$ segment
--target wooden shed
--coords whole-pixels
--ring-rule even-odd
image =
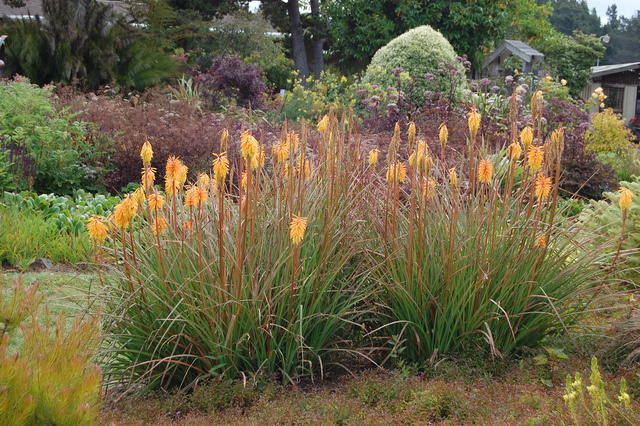
[[[519,71],[526,74],[532,73],[540,76],[541,70],[537,70],[537,65],[541,63],[544,58],[544,54],[524,43],[517,40],[504,40],[483,62],[482,67],[486,72],[488,77],[495,78],[506,75],[506,71],[503,66],[506,60],[510,58],[519,58],[522,62],[522,66]]]
[[[582,94],[583,99],[589,99],[594,90],[599,87],[603,88],[604,94],[608,97],[605,101],[606,107],[612,108],[614,112],[622,115],[627,125],[635,117],[640,116],[640,62],[621,64],[607,65],[592,67],[589,82]]]

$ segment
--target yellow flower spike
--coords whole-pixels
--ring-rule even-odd
[[[152,227],[154,236],[155,235],[161,235],[165,232],[167,228],[167,224],[166,220],[162,217],[155,218]]]
[[[251,135],[249,130],[246,130],[241,136],[241,152],[244,158],[248,165],[250,165],[254,156],[258,153],[259,147],[257,140]]]
[[[228,148],[228,144],[229,134],[228,130],[226,128],[222,130],[220,145],[220,152],[223,153],[227,152]]]
[[[546,243],[546,239],[544,234],[541,234],[537,236],[535,245],[538,247],[543,248],[545,248],[547,244]]]
[[[435,193],[435,189],[437,185],[434,179],[428,178],[425,183],[423,195],[427,198],[431,198]]]
[[[448,129],[445,123],[444,123],[440,125],[439,138],[442,149],[446,147],[448,140]]]
[[[263,146],[259,145],[257,154],[252,158],[251,165],[252,170],[257,170],[259,166],[261,169],[264,165],[265,157]]]
[[[416,153],[415,149],[409,157],[408,162],[411,168],[415,167],[416,163],[416,161],[417,151]]]
[[[458,179],[455,167],[449,170],[449,172],[450,184],[452,188],[457,189],[458,187]]]
[[[199,175],[199,176],[197,184],[199,187],[206,188],[209,186],[210,182],[210,178],[208,174],[204,173],[203,173]]]
[[[295,153],[298,149],[300,137],[300,135],[292,132],[290,132],[287,137],[288,145],[289,145],[288,149],[294,151]],[[333,140],[333,135],[334,134],[330,133],[329,138],[329,139],[330,144]]]
[[[480,161],[478,169],[478,179],[480,183],[489,183],[492,177],[493,169],[493,164],[488,161],[484,159]]]
[[[87,222],[87,230],[91,239],[97,243],[102,243],[106,239],[108,230],[107,226],[103,223],[104,217],[95,215],[92,215]]]
[[[214,154],[215,158],[212,162],[213,169],[214,173],[214,178],[216,185],[219,190],[223,185],[229,170],[229,161],[225,153],[223,153],[219,155]]]
[[[288,178],[289,176],[290,167],[288,162],[284,164],[284,171],[283,169],[284,176]]]
[[[242,173],[241,184],[242,187],[245,191],[247,188],[247,173],[245,172]]]
[[[293,244],[297,245],[301,243],[303,239],[307,224],[307,218],[295,215],[293,215],[293,219],[291,220],[290,227],[290,237]]]
[[[178,174],[176,179],[177,187],[176,189],[181,189],[184,185],[187,179],[188,170],[187,166],[181,163],[180,162],[180,167],[178,171]]]
[[[149,168],[151,167],[142,169],[142,174],[141,172],[142,177],[141,181],[142,185],[146,188],[149,187],[153,187],[155,181],[155,177],[156,169],[154,168]]]
[[[164,202],[164,196],[158,193],[154,193],[156,194],[149,195],[147,198],[147,204],[150,211],[160,210],[163,208]]]
[[[145,141],[141,150],[141,154],[140,154],[143,161],[143,166],[146,168],[150,167],[151,160],[153,156],[153,151],[151,145],[149,141]]]
[[[531,109],[532,119],[536,121],[540,113],[541,103],[543,99],[543,95],[541,91],[537,91],[532,95],[531,102]]]
[[[623,188],[619,191],[620,193],[619,205],[624,215],[625,214],[629,211],[629,210],[632,204],[632,199],[634,195],[633,192],[626,188]]]
[[[387,179],[391,185],[397,182],[402,183],[406,180],[406,167],[403,163],[397,162],[396,163],[389,165],[387,173]]]
[[[469,129],[471,137],[473,140],[476,136],[480,125],[481,119],[481,118],[477,111],[477,109],[475,105],[471,108],[471,112],[467,115],[469,115],[468,120]]]
[[[551,177],[545,177],[543,174],[537,177],[535,184],[535,194],[540,200],[544,200],[549,197],[550,193],[551,193],[552,181]]]
[[[394,129],[394,133],[393,138],[395,139],[397,144],[399,144],[401,140],[400,131],[400,127],[398,122],[396,122]]]
[[[409,147],[413,147],[414,143],[415,143],[416,131],[416,127],[414,122],[409,123],[408,135],[408,139]]]
[[[309,160],[305,160],[304,174],[303,176],[305,180],[309,179],[311,176],[312,172],[311,165]]]
[[[543,163],[544,159],[544,149],[542,146],[538,147],[534,146],[530,146],[527,155],[528,159],[528,163],[532,170],[536,171],[540,169]]]
[[[533,131],[531,127],[527,125],[522,131],[520,135],[520,138],[525,151],[529,152],[528,151],[533,141]]]
[[[137,203],[139,209],[140,208],[141,208],[144,202],[146,197],[145,194],[145,190],[143,186],[139,186],[136,190],[133,195]]]
[[[509,145],[509,159],[512,160],[516,159],[515,160],[519,159],[522,152],[522,150],[521,145],[517,142],[513,142],[513,143]]]
[[[124,213],[126,217],[129,222],[134,218],[137,212],[138,208],[138,203],[134,195],[135,194],[127,194],[122,203],[124,206]]]
[[[325,115],[319,122],[317,126],[319,132],[323,133],[326,131],[329,121],[329,119],[328,115]]]
[[[374,172],[378,161],[379,150],[378,149],[374,149],[369,152],[369,154],[368,163],[372,172]]]

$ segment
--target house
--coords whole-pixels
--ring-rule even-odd
[[[483,62],[482,67],[486,72],[487,76],[491,78],[496,78],[508,75],[510,69],[505,62],[515,59],[522,64],[513,63],[519,71],[526,74],[532,73],[542,77],[541,70],[536,67],[544,60],[544,54],[520,41],[514,40],[504,40]]]
[[[640,62],[635,62],[631,63],[597,66],[591,68],[591,75],[587,86],[582,93],[582,99],[589,99],[594,90],[599,87],[603,88],[604,94],[608,97],[605,101],[606,107],[611,107],[615,113],[621,114],[625,120],[625,124],[629,126],[629,122],[635,117],[640,116]]]
[[[25,6],[17,8],[13,8],[0,1],[0,18],[6,16],[13,19],[31,16],[42,16],[42,0],[25,0]],[[123,1],[96,0],[102,3],[112,5],[114,12],[122,14],[126,16],[127,14],[128,8],[127,4]]]

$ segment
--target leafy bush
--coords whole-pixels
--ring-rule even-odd
[[[263,109],[265,105],[264,94],[267,86],[261,81],[262,73],[252,64],[246,64],[237,56],[214,57],[210,68],[203,73],[196,75],[195,82],[200,85],[203,96],[212,108],[219,109],[225,105],[228,97],[235,99],[238,105],[246,108]]]
[[[178,155],[191,170],[206,170],[213,158],[212,153],[219,150],[220,133],[227,122],[222,118],[209,113],[203,115],[196,107],[180,102],[173,102],[170,97],[158,92],[149,91],[135,107],[129,101],[119,98],[110,98],[104,95],[88,97],[83,96],[75,97],[67,92],[60,95],[61,101],[70,106],[72,111],[78,113],[79,118],[95,123],[95,127],[91,134],[94,140],[100,140],[99,148],[110,152],[110,162],[114,168],[113,172],[107,174],[104,179],[105,187],[114,194],[131,182],[138,182],[140,178],[140,149],[147,139],[154,145],[156,154],[153,165],[159,169],[158,178],[163,176],[162,166],[171,155]],[[232,128],[232,132],[239,132],[239,126]]]
[[[293,89],[285,94],[281,113],[284,119],[289,120],[296,120],[302,118],[316,120],[328,113],[332,106],[337,115],[341,116],[343,112],[347,112],[350,106],[355,106],[355,101],[353,97],[354,86],[348,82],[346,77],[337,75],[329,72],[323,72],[321,80],[316,80],[311,77],[307,80],[306,86],[302,85],[300,81],[296,81]]]
[[[7,186],[0,187],[1,191],[7,190],[20,191],[27,189],[42,193],[70,194],[74,189],[84,188],[90,190],[98,189],[100,182],[106,171],[105,154],[95,146],[92,138],[88,133],[89,125],[79,121],[66,109],[57,110],[52,101],[52,88],[41,89],[18,79],[0,87],[0,151],[8,151],[8,157],[4,154],[6,175],[3,180]]]
[[[392,40],[385,46],[376,52],[363,78],[363,82],[378,85],[385,88],[395,86],[395,79],[391,71],[400,67],[411,76],[417,78],[416,83],[418,94],[422,94],[426,91],[438,91],[448,93],[451,89],[452,85],[448,76],[437,75],[435,79],[425,78],[425,73],[436,75],[446,61],[455,61],[456,54],[452,46],[440,33],[425,25],[415,28]],[[464,67],[460,63],[457,70],[464,72]],[[456,78],[464,81],[464,76],[457,76]],[[461,90],[458,94],[459,99],[462,95]],[[398,89],[404,91],[404,86]]]
[[[37,293],[37,285],[24,289],[20,276],[14,281],[13,296],[8,300],[4,298],[5,283],[0,279],[0,398],[0,417],[3,421],[13,425],[42,424],[92,424],[96,419],[100,410],[101,378],[100,367],[90,362],[100,343],[100,328],[97,316],[82,320],[76,318],[72,326],[67,328],[62,314],[53,324],[47,314],[39,321],[36,310],[42,299]],[[25,340],[19,353],[11,354],[8,347],[9,339],[17,330],[19,324]]]
[[[601,240],[614,239],[620,239],[622,232],[623,214],[619,204],[620,194],[615,192],[605,192],[604,195],[607,199],[598,201],[591,201],[591,205],[584,209],[581,215],[581,219],[588,227],[592,229],[601,236]],[[625,226],[625,234],[622,243],[622,248],[627,251],[624,256],[632,267],[636,268],[635,276],[637,280],[637,273],[640,267],[640,253],[637,249],[640,245],[640,178],[634,177],[633,181],[625,182],[627,181],[620,182],[620,187],[629,189],[635,195],[632,199],[632,204],[629,210]]]

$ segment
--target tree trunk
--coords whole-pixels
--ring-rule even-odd
[[[298,76],[306,85],[306,81],[309,76],[309,69],[304,42],[304,38],[300,15],[299,5],[298,0],[288,0],[289,13],[289,17],[291,25],[292,48],[292,52],[295,65],[298,70]]]
[[[319,0],[311,0],[310,4],[315,28],[313,34],[313,44],[314,66],[314,76],[316,80],[320,79],[322,72],[324,68],[323,47],[322,29],[320,25],[320,13]]]

